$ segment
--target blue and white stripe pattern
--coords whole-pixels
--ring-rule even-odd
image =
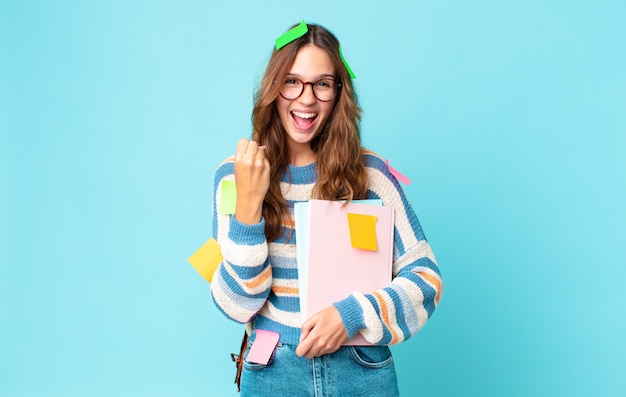
[[[292,238],[287,242],[283,236],[268,244],[264,232],[264,220],[255,225],[244,225],[231,216],[218,213],[220,202],[219,188],[222,180],[234,180],[233,162],[231,157],[219,166],[215,174],[213,213],[213,234],[220,244],[224,258],[213,278],[211,289],[213,298],[218,308],[229,318],[240,323],[254,322],[254,327],[279,332],[281,343],[295,345],[299,344],[300,330],[299,293],[295,245],[297,241],[293,221],[286,222],[282,227]],[[442,291],[442,281],[435,259],[416,216],[396,179],[392,176],[382,158],[371,152],[365,152],[365,164],[369,179],[368,198],[380,198],[384,205],[393,207],[395,211],[393,279],[389,287],[367,294],[354,293],[334,305],[340,312],[349,337],[359,332],[370,342],[376,344],[393,344],[401,342],[418,332],[432,314],[438,304]],[[293,215],[293,203],[309,200],[317,177],[315,164],[301,167],[290,166],[281,183],[281,189]]]

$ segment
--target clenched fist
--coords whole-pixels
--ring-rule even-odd
[[[269,188],[270,170],[270,165],[265,156],[265,148],[252,141],[242,138],[238,143],[234,161],[234,167],[235,181],[237,189],[237,197],[235,214],[235,218],[239,221],[246,224],[255,224],[261,221],[263,201]]]

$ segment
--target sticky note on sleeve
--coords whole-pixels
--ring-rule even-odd
[[[208,281],[211,282],[214,274],[218,266],[222,262],[223,258],[219,244],[214,238],[211,238],[196,251],[188,260],[191,265]]]
[[[386,160],[385,163],[390,173],[396,177],[396,179],[406,185],[409,185],[412,181],[397,170],[390,166],[389,161],[390,160]]]
[[[221,183],[219,212],[222,214],[235,214],[237,195],[236,185],[234,181],[224,180]]]
[[[366,250],[377,251],[376,227],[377,217],[372,215],[349,213],[347,213],[348,218],[350,233],[352,247]]]

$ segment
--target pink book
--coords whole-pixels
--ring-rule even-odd
[[[311,200],[306,203],[297,203],[295,212],[298,267],[299,271],[301,312],[301,318],[303,322],[313,314],[337,301],[343,300],[356,290],[364,294],[388,286],[391,281],[392,271],[394,221],[394,210],[390,207],[352,202],[346,205],[337,201]],[[368,233],[375,233],[375,249],[354,248],[348,218],[349,213],[375,217],[375,227],[372,221]],[[359,333],[358,334],[345,345],[370,345]]]

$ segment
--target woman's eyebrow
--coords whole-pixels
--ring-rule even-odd
[[[314,79],[317,80],[325,78],[335,78],[335,75],[333,74],[328,73],[324,73],[319,75]],[[302,79],[302,75],[301,75],[297,73],[288,73],[286,77],[296,77]]]

